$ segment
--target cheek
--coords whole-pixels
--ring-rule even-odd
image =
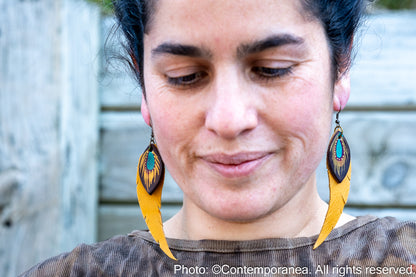
[[[178,120],[172,120],[175,116],[176,112],[175,107],[168,98],[163,96],[166,94],[164,86],[158,86],[154,79],[145,75],[146,87],[147,102],[148,112],[150,116],[151,124],[159,150],[164,158],[165,160],[166,152],[166,142],[173,142],[177,140],[178,133],[172,131],[181,126],[177,126]]]
[[[309,137],[313,137],[325,130],[325,135],[329,129],[332,110],[332,94],[329,86],[324,86],[318,81],[309,81],[302,79],[297,79],[286,86],[283,91],[284,95],[281,97],[279,96],[271,102],[269,99],[269,104],[268,111],[274,111],[271,120],[280,118],[280,124],[282,129],[294,136],[299,135],[303,135]]]
[[[314,171],[322,159],[327,147],[327,143],[330,131],[331,125],[332,103],[331,99],[332,93],[329,87],[322,87],[322,85],[311,83],[303,84],[303,87],[306,91],[305,96],[298,100],[304,103],[298,111],[299,115],[294,121],[299,128],[298,133],[302,137],[298,137],[302,143],[304,148],[302,153],[305,157],[303,166],[309,168]]]
[[[193,107],[193,105],[181,105],[176,102],[165,98],[166,99],[159,99],[151,109],[150,111],[152,118],[154,130],[155,134],[160,142],[164,141],[174,147],[175,147],[179,144],[187,144],[194,137],[196,132],[200,125],[198,113]]]
[[[196,138],[201,126],[201,110],[197,108],[198,104],[190,97],[179,97],[162,86],[148,86],[147,91],[148,105],[155,137],[157,143],[161,154],[172,176],[180,177],[182,173],[179,173],[178,170],[186,169],[189,170],[192,164],[195,145],[194,140]],[[153,80],[153,84],[157,83]]]
[[[153,130],[158,147],[166,167],[177,182],[181,182],[182,178],[177,177],[182,175],[178,171],[181,167],[177,168],[175,165],[180,164],[181,158],[187,149],[183,149],[187,146],[187,136],[185,127],[181,118],[181,114],[176,109],[174,105],[170,105],[169,101],[157,99],[158,98],[153,97],[152,105],[150,105],[149,109],[152,119]]]
[[[302,167],[304,173],[309,176],[321,160],[326,150],[328,137],[330,132],[332,107],[331,96],[332,95],[329,86],[325,86],[318,80],[298,78],[286,86],[285,85],[283,97],[276,97],[273,101],[269,101],[269,105],[274,105],[266,107],[268,111],[274,111],[268,118],[277,139],[283,139],[286,151],[283,157],[288,170],[297,170]]]

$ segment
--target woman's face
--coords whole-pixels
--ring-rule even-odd
[[[307,192],[315,183],[314,173],[327,147],[333,109],[342,106],[348,92],[346,82],[331,82],[330,56],[324,31],[319,23],[308,19],[297,0],[271,0],[251,1],[243,0],[227,1],[159,0],[156,5],[156,10],[144,40],[144,77],[146,97],[142,104],[142,113],[147,123],[152,125],[158,146],[168,170],[184,192],[184,207],[190,204],[217,218],[234,221],[251,221],[274,212]]]

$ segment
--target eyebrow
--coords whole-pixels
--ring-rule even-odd
[[[176,43],[163,43],[158,46],[152,50],[152,56],[162,55],[167,54],[182,56],[194,57],[199,58],[208,58],[212,57],[212,53],[208,50],[191,45],[187,45]]]
[[[239,58],[244,57],[248,55],[258,53],[266,50],[272,48],[287,45],[300,45],[304,43],[304,39],[300,37],[289,34],[281,34],[277,35],[273,35],[261,40],[239,46],[237,50],[237,55]]]
[[[300,45],[304,43],[304,39],[300,37],[289,34],[280,34],[278,35],[274,35],[267,37],[264,39],[245,44],[241,44],[237,49],[237,57],[241,58],[251,54],[258,53],[271,48],[292,44],[296,45]],[[213,55],[209,50],[195,46],[191,45],[176,43],[165,42],[152,49],[152,56],[155,57],[155,56],[168,54],[172,55],[185,56],[197,58],[211,58]]]

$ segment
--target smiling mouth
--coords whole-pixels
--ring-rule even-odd
[[[269,152],[252,152],[248,153],[240,153],[233,155],[219,154],[207,155],[202,157],[202,160],[210,166],[213,170],[221,175],[226,178],[237,178],[246,177],[254,173],[272,154]]]

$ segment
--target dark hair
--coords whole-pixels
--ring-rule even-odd
[[[365,12],[366,5],[365,4],[366,0],[300,0],[304,11],[311,20],[318,20],[322,25],[325,31],[329,46],[332,63],[332,76],[334,81],[338,78],[340,73],[349,69],[351,62],[352,45],[353,37]],[[135,75],[144,90],[143,70],[143,42],[144,34],[149,31],[149,25],[156,8],[156,0],[114,0],[115,13],[118,23],[121,28],[126,39],[124,46],[128,54],[127,60]]]
[[[323,27],[328,41],[332,65],[332,75],[334,82],[344,72],[350,68],[352,59],[351,55],[352,51],[352,44],[354,36],[362,19],[366,9],[366,0],[301,0],[304,11],[312,15],[313,19],[317,19]]]
[[[154,12],[154,0],[113,0],[114,10],[118,25],[116,29],[121,28],[125,38],[124,47],[128,55],[125,59],[127,61],[135,76],[139,82],[144,91],[143,68],[143,58],[144,48],[143,43],[144,35],[148,30],[148,26],[149,20]]]

